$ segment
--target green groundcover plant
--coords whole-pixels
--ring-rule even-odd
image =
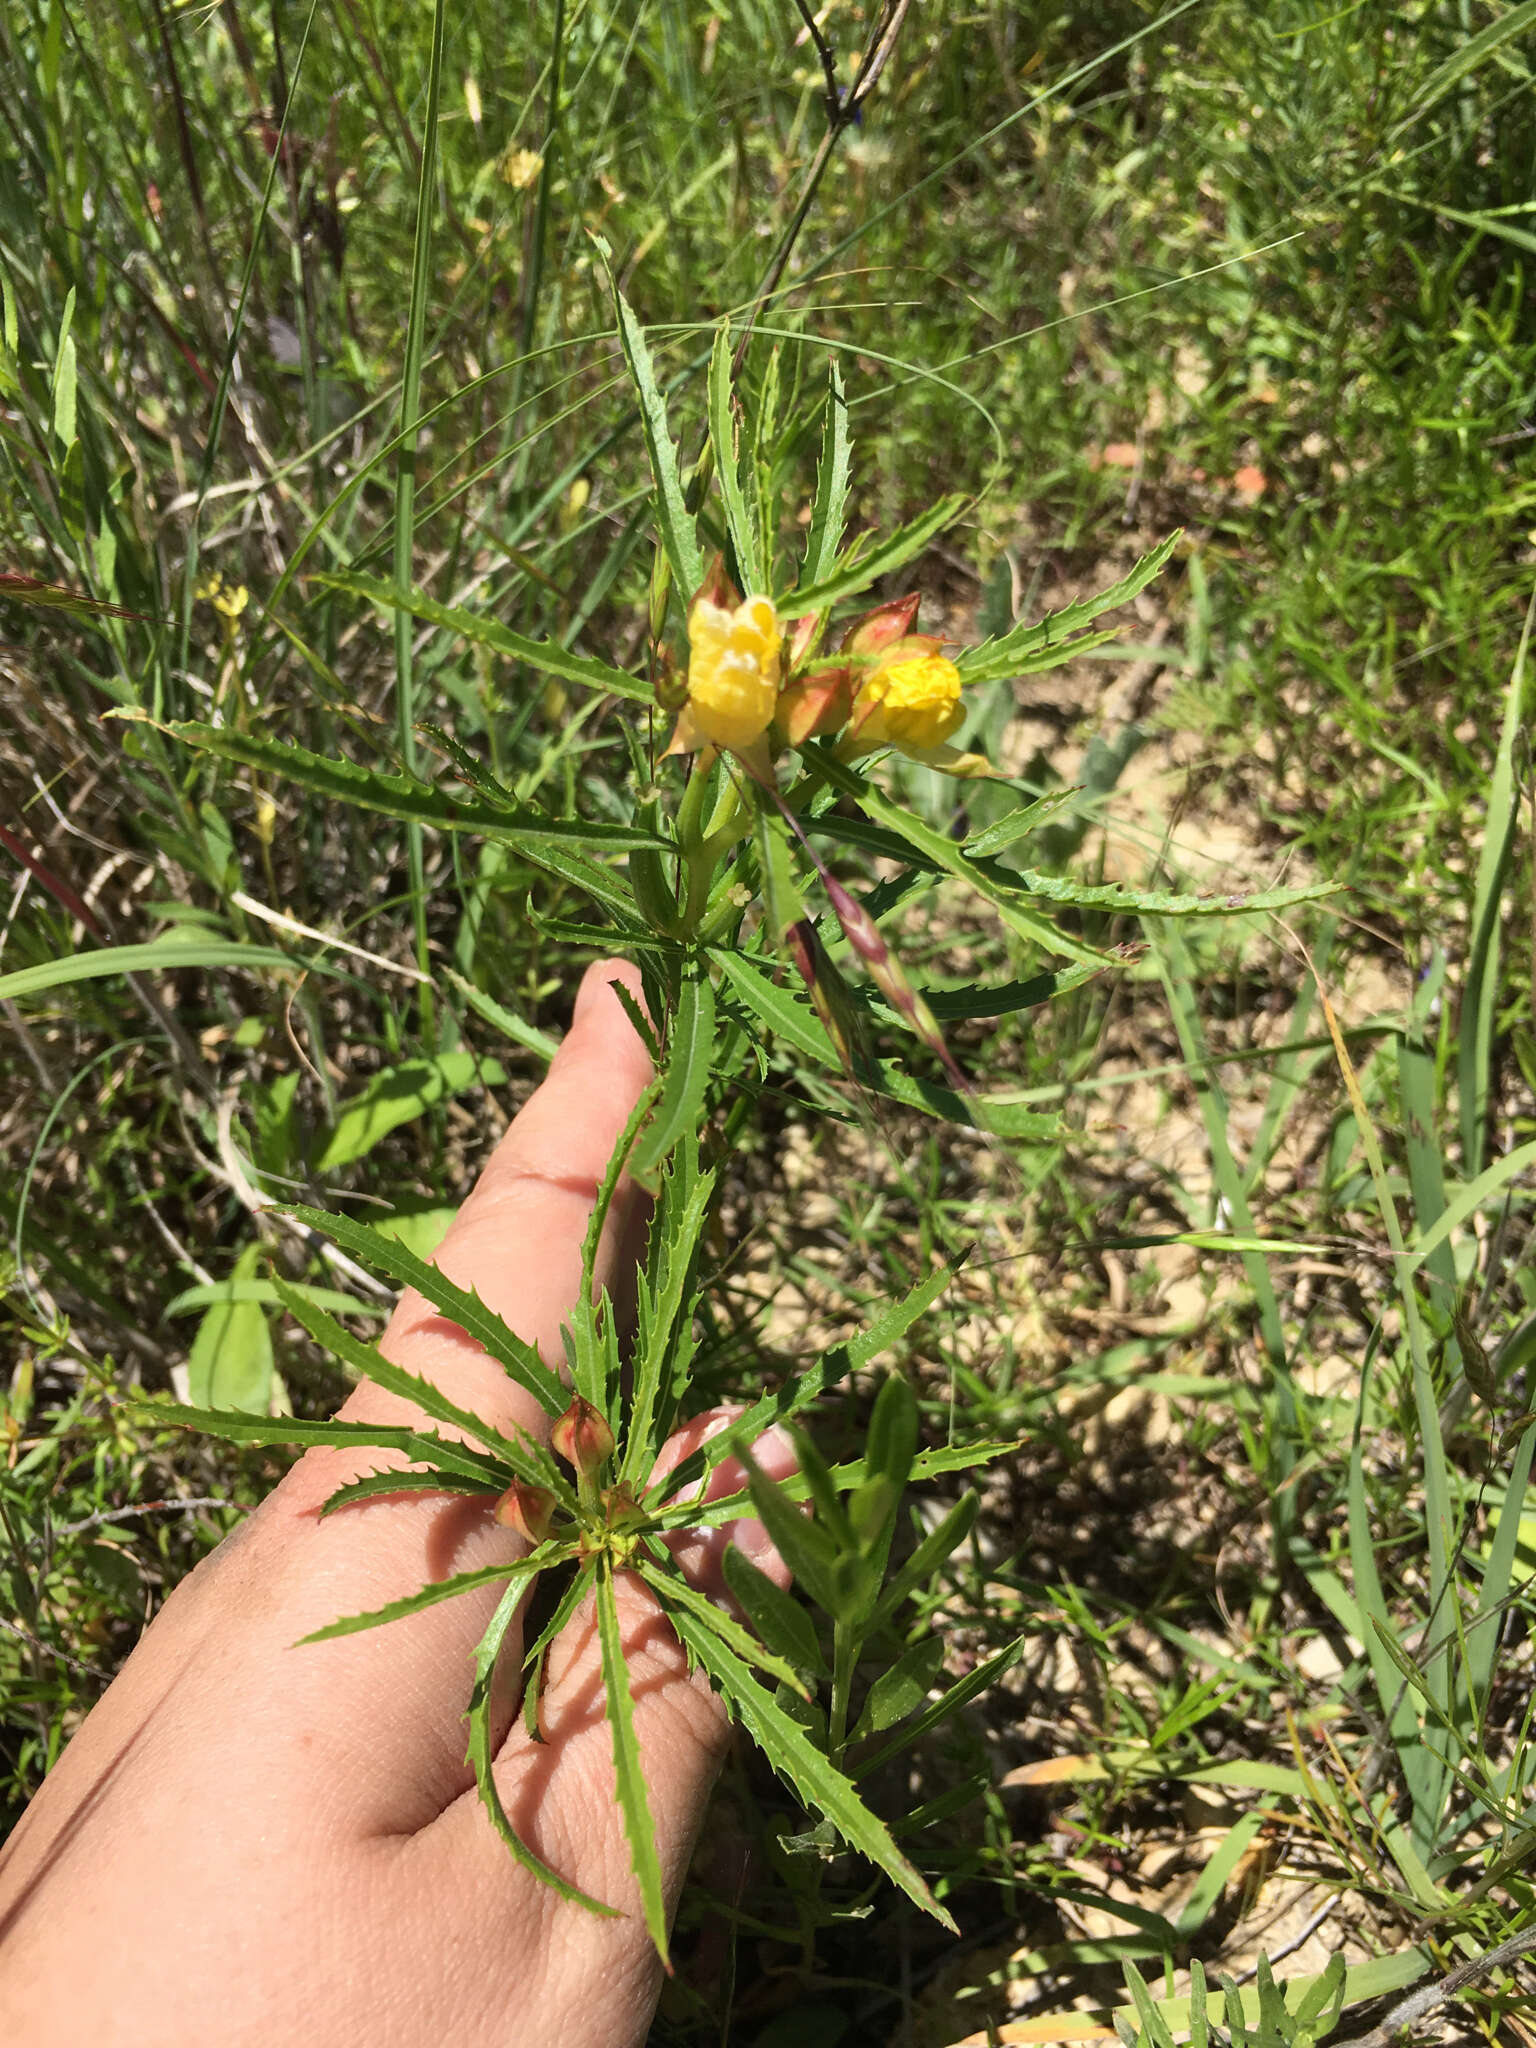
[[[811,1813],[819,1849],[852,1848],[945,1925],[950,1915],[860,1790],[873,1773],[981,1694],[1019,1653],[1014,1642],[945,1686],[938,1635],[908,1643],[903,1614],[972,1529],[978,1497],[966,1492],[909,1547],[903,1500],[910,1483],[979,1465],[1009,1448],[993,1441],[920,1449],[918,1400],[903,1375],[886,1376],[872,1399],[861,1456],[830,1466],[798,1427],[799,1477],[776,1485],[753,1466],[750,1445],[896,1345],[946,1287],[951,1266],[924,1275],[866,1331],[808,1364],[663,1478],[652,1477],[661,1443],[691,1411],[695,1327],[723,1158],[779,1059],[829,1108],[898,1106],[973,1126],[995,1145],[1053,1135],[1055,1119],[976,1092],[947,1047],[942,1017],[993,1018],[1046,1002],[1115,962],[1067,921],[1105,908],[1173,918],[1281,908],[1322,889],[1211,899],[1070,882],[1016,864],[1021,845],[1066,799],[1023,792],[952,742],[965,716],[964,688],[1048,668],[1109,641],[1093,621],[1146,586],[1171,556],[1175,534],[1097,597],[948,657],[919,627],[916,595],[847,609],[918,554],[961,508],[949,498],[884,537],[845,534],[853,450],[838,369],[809,392],[778,351],[721,325],[707,367],[707,430],[696,462],[681,458],[645,334],[616,286],[612,301],[653,469],[658,544],[651,588],[650,675],[642,678],[395,585],[355,576],[330,579],[361,597],[416,614],[616,705],[630,723],[630,811],[594,818],[533,808],[444,731],[421,729],[446,764],[436,782],[319,755],[228,721],[162,727],[186,746],[421,828],[502,840],[587,902],[584,917],[545,921],[552,938],[631,951],[642,963],[648,1014],[630,1006],[657,1066],[597,1193],[563,1376],[482,1303],[393,1237],[344,1215],[298,1208],[297,1220],[391,1283],[413,1287],[487,1350],[550,1418],[549,1443],[500,1433],[344,1330],[311,1290],[274,1279],[277,1299],[345,1367],[411,1399],[436,1429],[177,1408],[175,1420],[240,1442],[369,1445],[409,1460],[341,1486],[326,1511],[406,1490],[483,1495],[530,1546],[519,1561],[444,1579],[374,1612],[339,1617],[319,1638],[379,1626],[489,1581],[506,1587],[476,1656],[467,1748],[487,1813],[514,1856],[564,1896],[604,1912],[521,1843],[496,1797],[488,1711],[492,1672],[517,1605],[549,1574],[549,1618],[525,1652],[525,1713],[535,1729],[545,1653],[576,1605],[594,1595],[619,1800],[650,1934],[667,1955],[662,1886],[619,1634],[615,1574],[637,1573],[740,1724]],[[926,998],[880,929],[958,882],[1052,964],[1028,981]],[[667,1546],[671,1532],[759,1515],[793,1571],[802,1602],[728,1550],[729,1613],[693,1588]],[[602,1224],[624,1171],[655,1197],[630,1332],[592,1280]],[[893,751],[1000,794],[981,829],[936,830],[875,779]],[[861,889],[838,880],[829,862],[849,854],[883,862],[883,878]],[[709,1476],[730,1456],[746,1465],[747,1489],[709,1496]],[[910,1060],[875,1049],[879,1010],[905,1028]],[[808,518],[796,519],[802,455],[820,448]],[[464,996],[496,1022],[497,1005],[464,982]]]

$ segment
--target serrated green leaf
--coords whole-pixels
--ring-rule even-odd
[[[467,1497],[488,1495],[484,1480],[451,1473],[394,1469],[375,1472],[345,1483],[327,1498],[320,1510],[321,1518],[352,1505],[371,1499],[416,1492],[450,1493]]]
[[[311,1336],[360,1376],[415,1404],[433,1419],[449,1425],[481,1444],[516,1475],[536,1485],[549,1486],[564,1498],[570,1494],[566,1481],[547,1451],[527,1436],[514,1440],[449,1399],[435,1384],[387,1360],[377,1347],[361,1343],[332,1318],[277,1279],[275,1284],[284,1306]]]
[[[938,533],[955,521],[966,501],[962,493],[943,497],[909,523],[892,531],[855,559],[833,568],[826,575],[797,589],[792,602],[801,614],[824,609],[840,600],[868,589],[878,579],[891,573],[919,554]]]
[[[345,1616],[298,1639],[299,1645],[320,1642],[368,1630],[408,1616],[482,1586],[494,1584],[504,1579],[518,1582],[574,1554],[575,1545],[545,1545],[521,1559],[459,1573],[427,1585],[377,1609]]]
[[[448,629],[464,639],[558,679],[632,701],[653,704],[655,695],[647,682],[594,658],[580,655],[547,640],[535,640],[466,608],[445,604],[414,588],[402,592],[381,579],[350,572],[312,574],[307,581],[365,598],[388,609],[402,609],[419,618]]]
[[[665,1967],[670,1971],[664,1889],[643,1764],[634,1725],[633,1702],[611,1567],[600,1571],[596,1583],[596,1610],[608,1719],[611,1733],[617,1797],[647,1929]]]
[[[1015,626],[1011,631],[960,653],[955,659],[964,683],[972,684],[1004,679],[1027,671],[1022,664],[1030,658],[1056,648],[1105,611],[1130,601],[1162,571],[1183,535],[1179,529],[1139,559],[1126,576],[1104,590],[1074,603],[1035,623]],[[1080,642],[1073,652],[1082,651]]]
[[[346,1421],[336,1418],[312,1421],[291,1416],[265,1419],[228,1411],[143,1402],[125,1404],[128,1415],[150,1427],[183,1427],[236,1442],[273,1445],[344,1447],[360,1446],[400,1451],[418,1462],[480,1480],[486,1490],[500,1494],[516,1474],[499,1460],[431,1432],[400,1425]]]
[[[544,1363],[536,1348],[518,1335],[472,1291],[459,1288],[439,1267],[426,1263],[397,1238],[346,1216],[293,1204],[287,1212],[401,1286],[412,1287],[474,1340],[553,1417],[561,1414],[570,1400],[562,1379]]]
[[[491,1088],[505,1083],[506,1075],[500,1064],[464,1049],[404,1062],[375,1074],[360,1090],[341,1105],[335,1121],[321,1141],[313,1162],[315,1172],[325,1175],[364,1157],[393,1130],[421,1117],[433,1105],[479,1083]]]
[[[852,1783],[816,1748],[796,1721],[772,1697],[743,1662],[684,1611],[676,1611],[672,1620],[677,1632],[718,1687],[734,1717],[742,1721],[773,1765],[791,1781],[807,1804],[832,1822],[849,1845],[886,1873],[915,1903],[953,1932],[957,1931],[949,1913],[939,1904],[915,1867],[900,1853],[885,1826],[865,1806]]]
[[[837,359],[829,358],[829,391],[823,441],[805,558],[799,579],[800,589],[811,589],[834,576],[849,497],[851,458],[847,403]],[[798,603],[798,596],[788,609],[810,609]]]
[[[713,1065],[715,1029],[715,995],[705,959],[697,958],[685,969],[669,1036],[666,1071],[652,1121],[636,1143],[630,1170],[643,1182],[652,1176],[684,1134],[697,1130]]]
[[[739,438],[733,407],[731,383],[731,346],[729,321],[722,321],[717,329],[709,366],[708,391],[710,436],[725,510],[726,524],[746,593],[766,592],[756,527],[741,480]]]
[[[586,846],[613,853],[639,846],[666,847],[666,842],[640,827],[562,819],[526,807],[515,814],[499,806],[451,796],[411,776],[367,768],[340,756],[319,756],[293,743],[191,721],[167,723],[162,729],[186,745],[294,783],[327,800],[385,814],[399,822],[420,824],[444,831],[466,831],[511,844],[536,865],[552,865],[551,858]]]
[[[642,426],[656,491],[657,522],[679,600],[685,605],[703,581],[704,569],[694,516],[689,512],[663,400],[644,330],[610,272],[610,281],[622,349],[639,398]]]
[[[506,1591],[475,1653],[475,1679],[467,1716],[469,1737],[466,1759],[473,1769],[481,1801],[500,1837],[521,1865],[565,1900],[579,1904],[600,1917],[622,1917],[617,1910],[589,1896],[545,1864],[517,1835],[506,1813],[495,1782],[490,1723],[490,1700],[492,1683],[502,1644],[516,1615],[524,1589],[516,1580]],[[576,1581],[583,1591],[590,1586],[592,1567],[588,1567]]]
[[[669,1611],[677,1605],[689,1610],[705,1627],[712,1629],[735,1654],[764,1671],[769,1676],[809,1700],[811,1696],[794,1665],[751,1634],[738,1620],[700,1591],[675,1566],[670,1570],[642,1559],[636,1567]],[[728,1546],[726,1556],[733,1555],[734,1546]]]

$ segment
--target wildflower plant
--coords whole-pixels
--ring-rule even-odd
[[[817,1850],[850,1848],[947,1926],[949,1910],[862,1794],[870,1775],[978,1697],[1018,1654],[1019,1643],[946,1682],[941,1637],[911,1627],[913,1605],[971,1530],[978,1497],[966,1492],[926,1531],[902,1513],[910,1483],[982,1465],[1008,1445],[921,1446],[917,1397],[902,1372],[887,1373],[874,1396],[861,1455],[831,1466],[798,1428],[799,1476],[774,1484],[752,1464],[751,1445],[765,1429],[809,1417],[819,1398],[897,1347],[952,1278],[949,1266],[923,1275],[863,1333],[808,1363],[660,1480],[651,1475],[665,1439],[694,1409],[695,1318],[710,1284],[704,1247],[727,1152],[775,1058],[791,1060],[810,1099],[845,1113],[849,1094],[984,1128],[995,1142],[1051,1135],[1055,1119],[977,1093],[944,1043],[939,1012],[984,1019],[1043,1002],[1119,959],[1060,923],[1060,908],[1196,917],[1284,906],[1317,890],[1209,899],[1078,883],[1012,864],[1020,842],[1060,804],[1023,793],[999,821],[963,837],[936,829],[881,786],[879,760],[893,751],[964,780],[997,772],[960,744],[968,691],[1076,658],[1111,639],[1092,622],[1145,587],[1171,557],[1174,535],[1099,596],[964,651],[921,629],[917,595],[876,596],[962,509],[948,498],[884,537],[847,535],[852,473],[848,402],[835,361],[819,401],[820,457],[808,522],[799,528],[788,489],[807,408],[784,390],[775,352],[749,401],[723,324],[708,361],[704,452],[685,470],[645,332],[615,287],[614,310],[649,455],[659,544],[651,588],[649,673],[644,678],[401,587],[350,574],[323,580],[427,621],[601,699],[624,725],[634,771],[630,813],[594,819],[536,808],[445,732],[423,729],[447,764],[438,782],[318,755],[229,721],[166,727],[189,746],[418,827],[505,842],[584,910],[544,921],[553,938],[631,952],[642,963],[649,1015],[633,1011],[657,1065],[598,1190],[561,1373],[496,1315],[397,1240],[346,1215],[298,1207],[296,1220],[393,1284],[412,1287],[480,1344],[550,1418],[549,1443],[503,1434],[351,1335],[304,1289],[273,1280],[283,1307],[347,1368],[411,1400],[429,1420],[421,1428],[177,1408],[177,1421],[245,1442],[372,1445],[410,1461],[341,1486],[326,1512],[407,1490],[482,1495],[530,1547],[520,1560],[446,1579],[317,1631],[320,1638],[382,1625],[494,1579],[506,1588],[478,1651],[467,1705],[468,1752],[487,1813],[513,1856],[568,1899],[605,1913],[520,1841],[499,1802],[491,1765],[490,1684],[511,1620],[536,1578],[559,1580],[549,1620],[524,1653],[524,1713],[536,1728],[545,1655],[581,1601],[594,1599],[619,1800],[650,1935],[667,1957],[662,1887],[619,1632],[616,1575],[638,1574],[741,1726],[812,1815]],[[1042,964],[1030,983],[931,996],[913,985],[881,922],[955,881],[984,900]],[[682,1526],[720,1526],[751,1512],[763,1521],[795,1577],[787,1594],[735,1550],[725,1554],[732,1612],[695,1590],[666,1542]],[[631,1330],[593,1280],[599,1235],[625,1171],[655,1198]],[[864,976],[919,1049],[913,1063],[880,1049]],[[517,1019],[464,975],[442,970],[471,1009],[528,1045]],[[845,853],[880,856],[896,872],[868,889],[832,871]],[[745,1489],[712,1494],[710,1477],[733,1456],[749,1471]]]

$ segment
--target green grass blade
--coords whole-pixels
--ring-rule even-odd
[[[1500,738],[1488,791],[1483,842],[1479,856],[1458,1033],[1458,1084],[1463,1171],[1470,1180],[1480,1171],[1486,1149],[1493,1036],[1501,995],[1499,980],[1502,901],[1514,847],[1522,790],[1514,759],[1517,744],[1526,727],[1522,717],[1527,661],[1536,601],[1530,604],[1506,692]],[[1536,6],[1514,10],[1536,17]]]
[[[731,382],[731,347],[729,322],[722,322],[717,330],[708,372],[708,397],[710,436],[724,505],[727,527],[745,593],[766,593],[756,525],[741,478],[740,439],[734,410]]]
[[[321,961],[311,962],[272,949],[231,941],[172,938],[144,944],[90,949],[0,976],[0,1000],[16,1000],[80,981],[122,975],[163,973],[178,968],[234,967],[251,972],[270,969],[297,972],[339,973],[346,970]]]
[[[599,1571],[596,1582],[596,1609],[606,1700],[606,1711],[611,1731],[617,1796],[647,1929],[669,1975],[671,1970],[663,1881],[642,1758],[635,1730],[633,1704],[611,1565]]]
[[[349,1253],[403,1287],[412,1287],[485,1349],[517,1383],[528,1391],[551,1417],[559,1415],[568,1404],[569,1394],[560,1376],[544,1363],[535,1346],[523,1339],[472,1290],[461,1289],[437,1266],[423,1261],[397,1239],[344,1215],[293,1204],[287,1211],[322,1236],[327,1236]]]
[[[401,382],[394,520],[394,583],[403,596],[413,584],[417,442],[426,324],[433,273],[432,260],[433,219],[437,202],[439,120],[446,9],[445,0],[433,0],[424,134],[419,163],[412,267]],[[402,608],[395,619],[395,699],[397,739],[404,768],[414,774],[416,763],[416,719],[411,618]],[[424,851],[420,823],[412,820],[406,826],[418,969],[425,975],[429,965]],[[430,983],[420,986],[424,1035],[430,1038],[431,1001]]]
[[[789,1778],[807,1804],[830,1820],[851,1847],[879,1867],[924,1911],[955,1933],[954,1921],[913,1865],[901,1854],[886,1827],[864,1804],[852,1782],[827,1759],[739,1658],[688,1613],[676,1608],[672,1614],[674,1628],[722,1693],[733,1716],[742,1722],[776,1768]]]
[[[509,1585],[475,1653],[475,1679],[467,1716],[469,1735],[466,1759],[473,1770],[480,1799],[495,1828],[518,1863],[563,1898],[603,1917],[622,1917],[617,1910],[594,1899],[546,1865],[517,1835],[506,1813],[495,1782],[490,1723],[490,1696],[498,1656],[524,1593],[520,1579]],[[577,1582],[585,1587],[594,1568],[586,1567]]]
[[[1507,1480],[1504,1504],[1488,1552],[1479,1593],[1476,1629],[1469,1624],[1468,1660],[1470,1689],[1474,1708],[1479,1714],[1485,1711],[1493,1678],[1495,1656],[1504,1631],[1497,1617],[1510,1592],[1520,1537],[1521,1509],[1530,1479],[1533,1455],[1536,1450],[1536,1424],[1527,1426],[1519,1440]]]

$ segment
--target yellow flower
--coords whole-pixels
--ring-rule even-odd
[[[690,657],[687,680],[688,698],[678,736],[685,749],[707,744],[739,752],[760,740],[772,721],[778,697],[782,632],[772,601],[764,596],[749,596],[733,610],[700,596],[689,613]]]
[[[864,683],[855,707],[854,719],[860,751],[886,744],[921,754],[941,747],[962,721],[961,678],[955,663],[942,656],[930,653],[902,659],[877,667]]]

